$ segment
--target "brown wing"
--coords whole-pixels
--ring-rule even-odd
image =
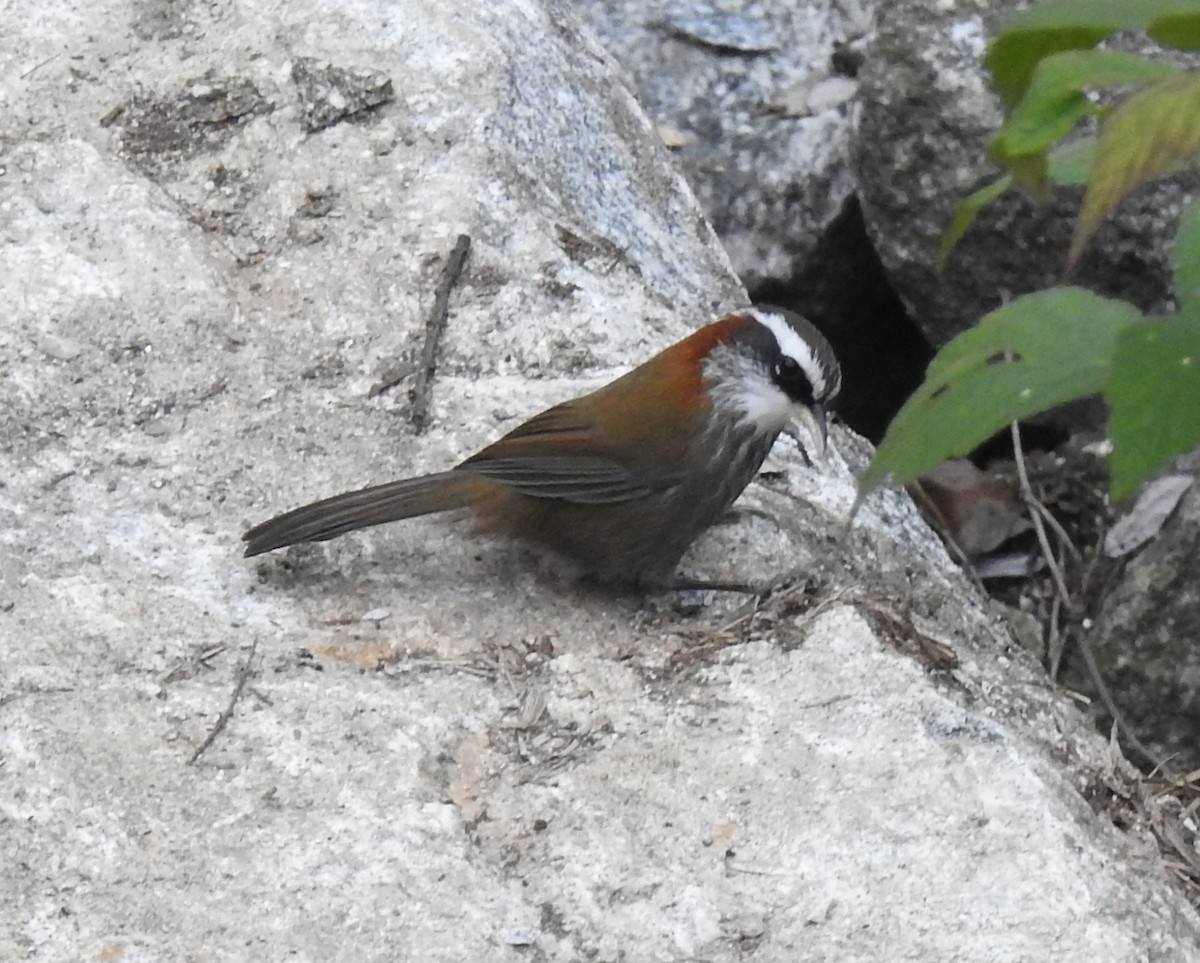
[[[500,483],[513,490],[532,497],[563,500],[583,504],[606,504],[636,499],[678,484],[682,478],[634,466],[612,453],[601,432],[578,413],[570,402],[541,413],[460,464],[454,471],[467,472]]]

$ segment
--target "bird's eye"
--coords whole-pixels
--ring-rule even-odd
[[[787,355],[782,355],[775,364],[772,371],[772,378],[778,387],[794,400],[810,405],[814,399],[813,388],[808,378],[799,364],[795,359]]]

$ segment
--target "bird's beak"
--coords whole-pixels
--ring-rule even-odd
[[[794,419],[789,425],[788,433],[795,439],[806,461],[811,465],[810,450],[823,462],[826,452],[827,440],[827,417],[824,407],[818,404],[811,406],[797,406],[794,412]]]

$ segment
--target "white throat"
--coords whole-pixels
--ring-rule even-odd
[[[714,405],[723,410],[740,424],[748,426],[758,435],[776,435],[793,420],[795,413],[792,400],[772,382],[768,374],[757,361],[728,346],[722,346],[713,351],[706,363],[711,397]]]

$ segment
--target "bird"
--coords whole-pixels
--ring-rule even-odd
[[[780,433],[786,430],[796,438],[805,462],[811,465],[805,441],[823,456],[827,440],[827,409],[841,388],[840,368],[829,342],[809,321],[788,309],[764,305],[741,308],[704,326],[601,388],[547,409],[448,470],[346,492],[292,510],[250,528],[243,536],[246,558],[301,542],[325,541],[358,529],[417,516],[459,510],[470,516],[478,533],[503,535],[574,561],[584,576],[606,583],[648,588],[674,588],[677,568],[692,541],[724,515],[757,473]]]

